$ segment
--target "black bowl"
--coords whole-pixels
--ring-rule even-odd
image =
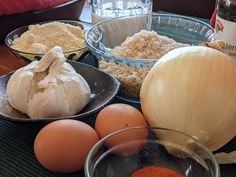
[[[61,119],[77,119],[82,121],[98,112],[100,110],[105,106],[110,103],[117,94],[120,88],[120,84],[118,80],[108,74],[97,69],[91,66],[77,62],[72,61],[68,61],[79,74],[81,74],[88,83],[91,89],[92,97],[86,107],[79,112],[75,115],[65,117],[47,118],[31,119],[25,114],[23,114],[15,109],[9,104],[6,93],[6,89],[7,83],[13,72],[7,74],[0,77],[0,118],[12,121],[25,122],[49,122]],[[20,100],[20,95],[19,98]]]
[[[40,60],[43,56],[45,54],[33,53],[29,53],[14,49],[11,46],[13,45],[13,41],[18,38],[25,32],[28,30],[28,25],[24,26],[23,26],[12,31],[5,37],[5,45],[7,46],[11,53],[12,53],[17,57],[24,60],[27,64],[28,63],[35,60]],[[74,60],[79,61],[81,60],[90,53],[87,48],[88,47],[83,47],[85,48],[82,48],[66,52],[64,52],[65,57],[69,60]],[[86,31],[90,29],[91,27],[91,25],[86,23],[78,22],[80,21],[64,20],[56,20],[54,21],[70,24],[74,26],[78,26],[82,29]],[[46,22],[35,23],[38,24],[43,24],[51,22],[54,22],[52,21],[44,21]]]
[[[70,0],[69,2],[50,8],[46,9],[23,13],[11,15],[8,15],[0,16],[1,31],[0,36],[0,43],[3,43],[5,36],[11,31],[22,26],[40,22],[44,21],[55,20],[78,20],[81,14],[85,0]]]

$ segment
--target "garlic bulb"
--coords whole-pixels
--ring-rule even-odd
[[[190,46],[173,50],[162,57],[149,72],[142,86],[140,95],[141,99],[141,104],[142,110],[150,125],[177,130],[185,133],[196,138],[207,146],[210,150],[215,150],[224,145],[236,135],[236,61],[231,58],[227,55],[217,50],[205,47]]]
[[[63,54],[61,47],[57,47],[59,46],[53,48],[48,52],[44,55],[40,61],[35,61],[26,66],[19,69],[12,75],[8,82],[7,87],[7,94],[10,105],[21,112],[26,114],[33,119],[38,118],[58,117],[67,116],[75,114],[81,110],[89,101],[91,92],[89,86],[82,76],[75,71],[71,65],[65,62],[66,60]]]

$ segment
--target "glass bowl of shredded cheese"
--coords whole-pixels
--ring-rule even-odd
[[[57,21],[53,21],[43,22],[35,24],[24,26],[14,30],[7,35],[5,39],[5,44],[13,54],[27,62],[30,62],[36,60],[40,60],[45,53],[55,46],[61,46],[64,54],[66,58],[70,60],[74,60],[78,61],[82,56],[87,54],[88,49],[85,45],[85,32],[91,27],[89,24],[83,23],[77,21],[65,20],[61,20]]]
[[[211,26],[206,23],[193,18],[183,16],[166,14],[162,14],[153,14],[134,16],[130,16],[115,18],[99,23],[88,30],[85,36],[86,44],[90,50],[99,60],[99,68],[112,75],[118,79],[121,83],[121,90],[119,95],[121,99],[132,102],[137,103],[139,102],[139,94],[142,83],[148,72],[158,59],[171,50],[177,48],[192,45],[199,45],[213,40],[215,31]]]

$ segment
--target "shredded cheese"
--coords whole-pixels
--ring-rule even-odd
[[[44,54],[55,46],[61,46],[64,53],[65,52],[76,50],[85,47],[84,36],[84,31],[78,26],[74,26],[69,24],[58,22],[51,22],[44,24],[40,25],[38,24],[34,25],[30,25],[28,30],[24,33],[18,38],[13,41],[13,43],[12,48],[24,52],[42,54]]]

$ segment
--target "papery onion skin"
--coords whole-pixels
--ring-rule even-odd
[[[148,74],[142,86],[140,94],[141,104],[142,110],[150,125],[172,129],[180,131],[195,137],[210,149],[215,150],[221,147],[231,140],[236,134],[236,61],[227,55],[214,49],[198,46],[192,46],[173,50],[162,57],[153,67]]]

